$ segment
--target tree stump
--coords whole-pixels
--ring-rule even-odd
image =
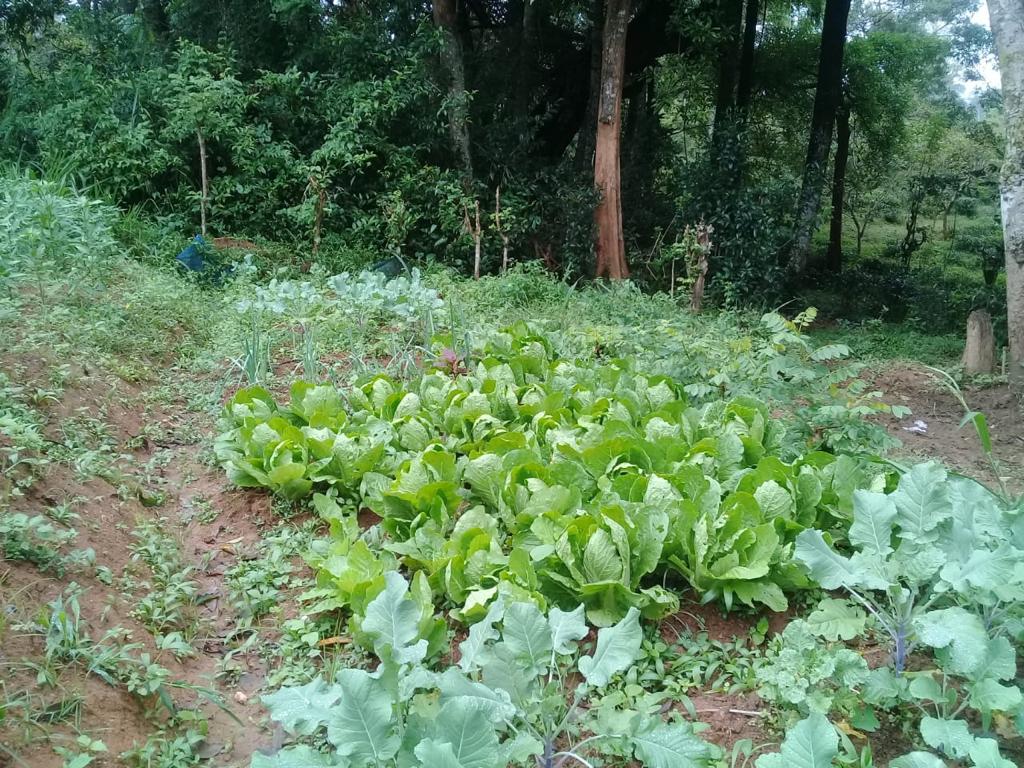
[[[966,343],[962,361],[966,373],[970,374],[993,373],[995,366],[995,344],[992,319],[989,313],[984,310],[978,309],[971,312],[967,322]]]

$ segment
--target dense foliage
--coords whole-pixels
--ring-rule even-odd
[[[440,358],[438,369],[408,383],[378,375],[343,394],[332,385],[293,384],[290,404],[280,407],[262,387],[242,389],[228,404],[217,454],[235,484],[268,488],[293,500],[325,491],[318,506],[335,524],[336,539],[315,561],[325,586],[336,586],[334,605],[343,606],[356,594],[373,597],[354,585],[397,565],[393,558],[367,572],[368,551],[360,545],[340,506],[374,510],[390,540],[384,547],[409,567],[426,572],[433,589],[466,616],[480,610],[497,594],[515,594],[566,608],[583,602],[590,621],[602,625],[618,620],[633,606],[653,618],[677,609],[679,599],[661,586],[668,572],[680,574],[707,599],[786,608],[785,590],[805,586],[803,576],[791,565],[793,537],[804,527],[841,521],[853,488],[864,477],[827,453],[814,453],[784,462],[785,430],[761,401],[741,397],[692,408],[671,378],[643,376],[624,362],[575,363],[554,357],[547,339],[521,324],[488,341],[478,359]]]
[[[639,765],[651,768],[874,768],[877,745],[891,768],[1012,768],[1024,754],[1024,687],[1017,655],[1024,638],[1024,498],[998,460],[986,418],[968,406],[952,375],[939,371],[974,430],[999,492],[932,462],[893,458],[905,409],[874,388],[850,349],[885,345],[888,323],[900,323],[914,347],[929,334],[961,332],[971,310],[986,309],[1017,373],[1016,239],[1001,235],[997,174],[1014,93],[972,88],[990,44],[972,2],[768,2],[756,0],[0,0],[0,323],[0,436],[0,548],[19,589],[1,616],[44,655],[4,666],[61,702],[0,690],[0,725],[20,710],[27,731],[74,724],[93,695],[62,684],[70,667],[132,696],[159,735],[118,755],[127,764],[174,768],[219,760],[200,698],[232,714],[220,692],[175,678],[207,633],[219,689],[277,721],[271,749],[251,753],[252,768],[480,768]],[[197,533],[220,512],[201,490],[178,493],[171,486],[217,468],[292,524],[223,542],[224,522],[195,559],[168,528]],[[715,744],[688,692],[757,695],[757,711],[735,709],[778,744]],[[140,517],[116,522],[124,574],[102,563],[103,547],[79,546],[75,507],[116,498]],[[88,409],[75,383],[99,375],[139,390]],[[52,752],[75,768],[96,762],[108,746],[84,732]],[[21,606],[72,575],[108,598],[98,611],[75,580],[26,611]],[[142,408],[127,437],[107,423],[108,408]],[[730,641],[708,637],[706,617],[743,627]],[[93,631],[121,605],[132,626]],[[246,695],[255,658],[276,660]],[[148,515],[176,495],[176,515]],[[44,485],[57,469],[63,500]],[[823,319],[829,343],[809,333]],[[90,535],[111,521],[88,518]]]
[[[286,242],[294,265],[321,260],[337,270],[363,266],[385,255],[469,271],[477,236],[485,274],[517,261],[541,260],[549,270],[575,278],[592,274],[593,169],[595,96],[592,72],[602,24],[601,4],[503,2],[453,4],[464,93],[453,92],[444,33],[427,5],[408,3],[239,2],[18,0],[1,6],[0,159],[37,168],[46,178],[75,178],[124,210],[137,210],[180,243],[208,220],[211,234]],[[930,329],[959,330],[969,310],[986,306],[999,320],[1005,309],[998,280],[999,228],[995,208],[1001,108],[998,93],[984,93],[967,106],[947,83],[969,79],[987,44],[986,33],[970,21],[971,4],[855,4],[849,22],[840,104],[851,130],[842,196],[831,203],[840,225],[839,261],[819,242],[811,272],[792,280],[787,268],[814,84],[813,73],[799,63],[813,59],[822,23],[821,3],[764,9],[756,29],[742,36],[729,2],[697,4],[651,0],[635,7],[627,42],[621,162],[625,240],[635,280],[664,290],[689,289],[697,276],[695,231],[708,233],[709,301],[760,305],[799,294],[836,317],[916,322]],[[466,147],[452,146],[451,110],[463,115]],[[854,294],[842,288],[853,280],[864,287]]]

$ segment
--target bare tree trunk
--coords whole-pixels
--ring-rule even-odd
[[[746,5],[737,87],[736,105],[741,117],[745,119],[751,103],[757,25],[758,16],[760,9],[759,0],[747,0]]]
[[[986,310],[976,309],[969,314],[967,325],[965,349],[962,358],[962,364],[966,373],[971,374],[983,374],[992,373],[995,368],[995,344],[992,318]]]
[[[448,111],[449,123],[449,131],[453,149],[458,159],[464,188],[468,193],[473,187],[473,172],[468,125],[468,97],[466,86],[462,45],[457,26],[458,12],[456,0],[433,0],[433,16],[435,23],[442,32],[443,41],[441,54],[449,79]]]
[[[533,70],[536,53],[537,23],[537,5],[542,0],[523,0],[523,14],[518,55],[515,89],[515,114],[517,118],[526,120],[529,116],[530,99],[533,89]]]
[[[579,133],[574,161],[577,169],[581,172],[586,169],[593,170],[596,133],[594,128],[597,123],[601,84],[601,70],[604,21],[603,12],[603,0],[592,0],[591,15],[592,19],[590,47],[590,79],[588,99],[582,127]]]
[[[502,242],[502,252],[501,273],[506,274],[508,267],[509,241],[509,235],[505,232],[501,222],[501,208],[500,185],[496,187],[495,196],[495,212],[494,216],[495,224],[495,228]]]
[[[602,197],[595,211],[595,222],[597,230],[596,253],[596,276],[617,280],[629,278],[629,268],[626,260],[621,206],[620,153],[621,120],[626,38],[632,0],[608,0],[604,29],[600,90],[595,151],[595,185]]]
[[[712,145],[719,153],[725,142],[725,135],[733,130],[732,120],[736,99],[736,87],[738,68],[737,44],[742,20],[742,0],[721,0],[719,11],[722,28],[721,36],[718,45],[718,80],[716,92],[716,102],[712,133]]]
[[[1019,390],[1024,389],[1024,2],[1020,0],[988,0],[990,20],[998,54],[1006,132],[1005,153],[1001,176],[1001,210],[1004,233],[1009,351],[1009,374],[1012,385]]]
[[[209,196],[208,181],[207,156],[207,150],[205,138],[202,129],[197,129],[197,135],[200,154],[201,176],[201,235],[205,238],[207,234],[207,209]]]
[[[483,236],[480,216],[480,205],[478,200],[474,200],[475,218],[471,220],[468,208],[464,208],[464,227],[472,234],[474,241],[474,267],[473,269],[474,279],[479,280],[481,275],[482,241]]]
[[[829,243],[826,261],[827,269],[836,275],[842,271],[843,261],[843,218],[845,191],[845,179],[848,162],[851,132],[849,109],[845,105],[840,107],[837,114],[837,131],[836,152],[833,171],[832,202]]]
[[[840,103],[843,72],[843,57],[851,0],[826,0],[820,47],[817,81],[808,147],[801,191],[797,208],[793,243],[790,255],[790,267],[797,274],[804,272],[809,259],[811,242],[817,225],[836,111]]]

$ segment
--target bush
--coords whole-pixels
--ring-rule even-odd
[[[69,279],[99,278],[104,266],[119,250],[113,231],[117,213],[112,207],[87,198],[64,185],[22,175],[0,178],[0,277],[10,280],[38,275],[45,271],[62,274]]]

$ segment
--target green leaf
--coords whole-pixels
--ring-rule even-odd
[[[859,567],[857,562],[836,553],[825,541],[820,530],[808,529],[797,535],[794,557],[807,568],[811,577],[826,590],[862,586],[872,589],[885,590],[889,584],[877,574],[867,568]]]
[[[250,768],[347,768],[350,764],[347,759],[334,755],[319,752],[307,745],[288,746],[269,756],[257,752],[253,753]]]
[[[502,760],[495,724],[487,709],[470,699],[458,697],[450,700],[442,706],[435,725],[434,740],[451,745],[453,754],[461,768],[504,768],[506,761]]]
[[[827,640],[834,642],[841,639],[847,641],[863,633],[866,621],[866,615],[862,609],[844,600],[829,598],[825,598],[820,601],[817,608],[805,619],[811,632]]]
[[[511,654],[535,672],[545,669],[550,665],[552,649],[552,634],[545,618],[534,603],[514,603],[507,608],[503,621],[502,641],[504,645]]]
[[[554,652],[560,655],[569,655],[576,650],[577,642],[587,636],[588,629],[585,619],[585,607],[581,605],[571,612],[565,612],[555,606],[548,612],[548,622],[551,633],[552,644]]]
[[[791,494],[774,480],[769,480],[756,488],[754,495],[762,511],[764,518],[769,520],[778,517],[792,518],[795,507],[795,503]]]
[[[635,755],[645,768],[701,768],[712,755],[712,747],[694,734],[688,725],[676,725],[662,724],[647,732],[643,732],[633,735],[631,739],[634,745]]]
[[[975,679],[991,678],[997,680],[1010,680],[1015,676],[1017,667],[1015,650],[1007,638],[1001,636],[989,639],[982,659],[973,672]]]
[[[620,580],[623,576],[623,563],[609,533],[603,529],[596,529],[591,534],[584,549],[582,560],[582,573],[587,582],[602,582]]]
[[[865,552],[880,557],[884,557],[893,551],[891,543],[893,529],[897,514],[897,508],[891,497],[884,494],[859,489],[854,492],[854,519],[849,531],[849,539],[851,544],[860,548]]]
[[[941,686],[931,674],[925,674],[919,677],[915,677],[910,683],[908,687],[909,692],[915,699],[939,703],[945,701],[945,695]]]
[[[974,744],[974,737],[970,734],[967,722],[960,720],[947,720],[926,716],[920,721],[920,732],[925,743],[929,746],[957,759],[967,756]]]
[[[839,751],[839,735],[823,714],[815,713],[800,722],[787,732],[778,755],[763,755],[756,760],[756,768],[776,768],[782,766],[786,768],[830,768]]]
[[[386,587],[367,607],[361,626],[363,632],[373,637],[375,652],[384,660],[390,655],[399,663],[417,663],[425,658],[427,650],[427,640],[418,639],[421,610],[415,601],[408,597],[409,585],[399,573],[392,571],[384,574]]]
[[[901,477],[897,490],[891,496],[898,510],[897,519],[902,537],[914,542],[921,543],[932,541],[935,537],[932,533],[939,524],[952,515],[952,507],[946,482],[946,471],[934,461],[916,465]]]
[[[433,739],[424,739],[415,748],[414,752],[421,768],[467,768],[458,760],[452,744],[438,742]]]
[[[499,633],[494,627],[495,623],[501,620],[504,614],[504,601],[499,597],[489,606],[486,616],[480,621],[470,627],[467,639],[459,644],[460,654],[459,666],[465,672],[470,672],[479,667],[485,655],[485,647],[488,642],[498,639]]]
[[[993,453],[993,446],[989,429],[986,417],[983,412],[973,411],[968,411],[964,416],[959,426],[961,429],[969,422],[973,423],[983,449],[988,454]]]
[[[946,763],[934,754],[920,751],[915,751],[892,760],[889,764],[889,768],[947,768]]]
[[[970,750],[969,755],[976,768],[1016,768],[1013,762],[1002,757],[999,752],[998,744],[994,739],[980,738],[975,740],[974,744]]]
[[[980,589],[994,590],[1009,583],[1014,580],[1015,571],[1021,560],[1021,553],[1012,547],[1007,542],[995,550],[976,549],[971,552],[965,561],[949,561],[942,568],[939,575],[958,592],[967,592],[971,586]]]
[[[628,668],[638,657],[643,634],[639,624],[639,611],[633,606],[622,620],[615,625],[599,630],[594,655],[581,657],[578,662],[578,668],[588,684],[598,687],[607,685],[612,676]]]
[[[988,648],[988,634],[980,618],[958,606],[929,612],[915,619],[913,625],[921,643],[937,649],[948,649],[949,661],[948,670],[968,677],[985,662]]]
[[[379,764],[392,758],[398,751],[400,739],[397,733],[391,697],[380,680],[364,670],[356,669],[343,669],[337,673],[337,683],[342,692],[341,700],[332,710],[327,725],[328,740],[337,750],[338,754],[350,758],[357,766],[369,762]]]
[[[442,705],[456,698],[469,702],[486,713],[488,720],[498,722],[511,720],[517,711],[511,701],[508,691],[498,688],[492,688],[469,678],[451,666],[445,672],[435,678],[435,685],[440,692]]]
[[[1006,712],[1014,712],[1022,701],[1022,695],[1020,689],[1012,685],[1004,685],[993,679],[986,678],[970,686],[969,698],[972,706],[983,713],[990,713],[995,711]]]
[[[270,712],[272,718],[281,724],[286,731],[301,736],[311,735],[328,720],[332,708],[343,693],[338,687],[327,685],[322,678],[317,678],[303,686],[285,687],[272,694],[262,695],[261,700]]]

